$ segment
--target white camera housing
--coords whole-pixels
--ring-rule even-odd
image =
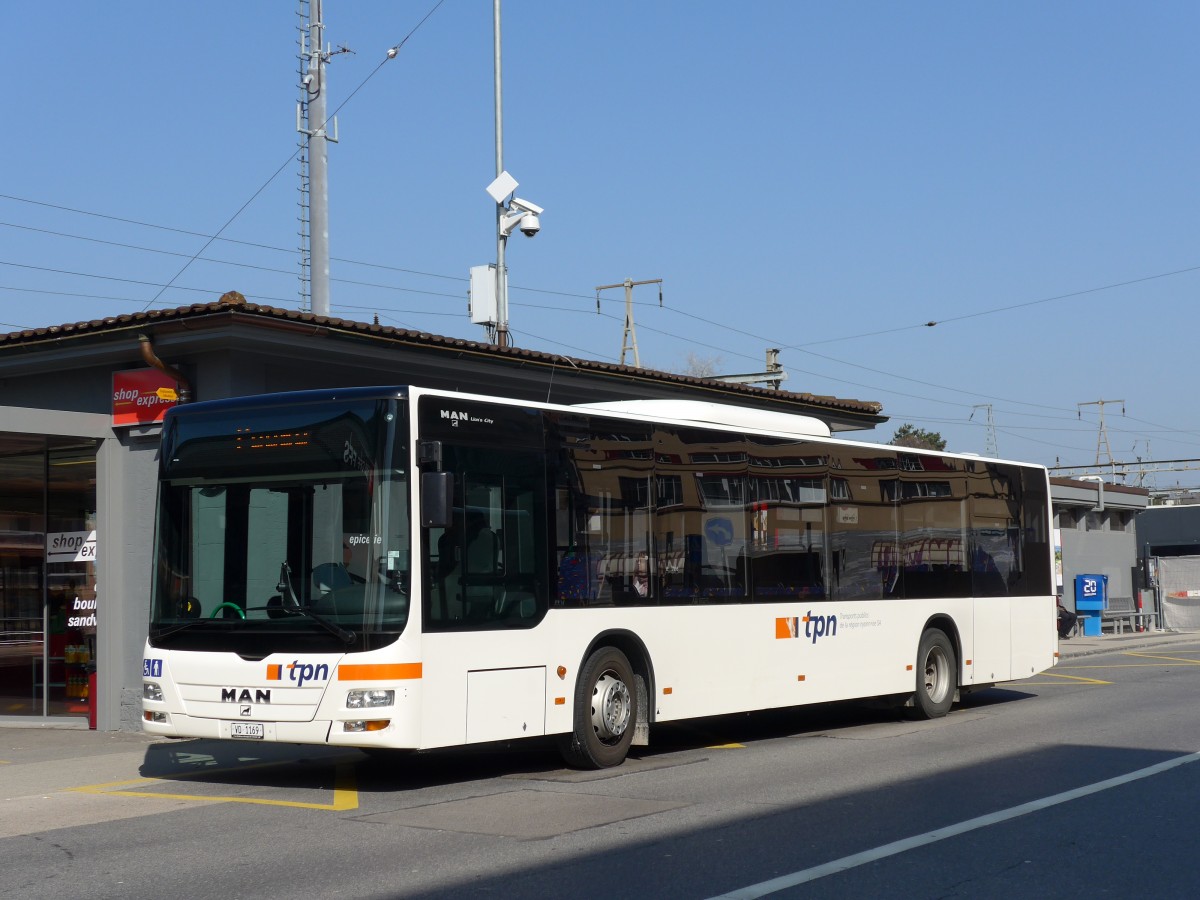
[[[502,219],[501,228],[502,234],[506,236],[511,235],[512,231],[518,229],[527,237],[533,237],[541,230],[539,216],[544,212],[543,208],[529,201],[514,197],[509,203],[508,210]]]
[[[529,201],[517,197],[513,197],[509,205],[510,210],[515,209],[538,216],[544,212],[543,208]]]
[[[540,230],[540,222],[538,216],[532,213],[527,213],[521,219],[518,226],[521,232],[527,237],[534,237]]]

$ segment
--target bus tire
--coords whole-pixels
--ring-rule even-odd
[[[949,712],[955,696],[957,685],[957,667],[952,643],[943,631],[932,627],[923,633],[919,646],[916,664],[916,688],[910,712],[913,719],[930,719],[943,717]]]
[[[600,769],[620,765],[625,759],[632,742],[638,714],[638,700],[632,667],[623,653],[612,647],[601,647],[586,660],[576,684],[574,708],[574,728],[571,734],[562,736],[560,749],[565,760],[570,766],[586,769]]]

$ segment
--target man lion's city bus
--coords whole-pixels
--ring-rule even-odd
[[[834,439],[818,419],[701,402],[650,400],[564,407],[401,386],[289,393],[192,404],[171,410],[163,426],[151,616],[143,666],[143,729],[167,736],[387,748],[423,749],[556,735],[567,762],[584,768],[619,765],[655,722],[862,698],[893,703],[917,719],[944,716],[962,691],[1028,677],[1055,664],[1057,654],[1047,471],[1039,466]]]

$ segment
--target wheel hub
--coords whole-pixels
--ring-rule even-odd
[[[594,731],[601,740],[609,740],[620,738],[625,732],[629,723],[631,708],[629,688],[611,673],[606,673],[597,680],[593,693],[591,711],[591,720]]]
[[[944,653],[938,648],[934,647],[927,656],[925,666],[925,689],[930,699],[935,702],[939,702],[944,699],[949,687],[949,662]]]

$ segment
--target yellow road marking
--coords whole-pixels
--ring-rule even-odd
[[[745,745],[738,743],[727,743],[729,744],[711,745],[705,749],[745,749]]]
[[[1061,666],[1057,668],[1068,668],[1073,670],[1096,669],[1103,669],[1146,668],[1162,668],[1173,667],[1161,664],[1141,663],[1120,663],[1122,664],[1102,665]],[[1189,661],[1180,661],[1189,666],[1200,664]]]
[[[1081,676],[1075,676],[1049,672],[1043,672],[1042,675],[1054,678],[1059,678],[1087,684],[1104,685],[1111,685],[1112,682]]]
[[[147,785],[167,782],[166,778],[142,778],[77,787],[69,789],[78,792],[157,799],[167,799],[211,803],[225,802],[337,811],[353,810],[359,807],[353,764],[340,763],[335,766],[334,800],[328,804],[256,798],[221,796],[204,796],[166,793],[155,791],[140,791],[115,789],[128,785]],[[225,773],[253,767],[239,767],[235,769],[205,771],[204,775],[210,775],[217,771]],[[185,773],[172,780],[186,780],[189,773]]]
[[[1200,660],[1193,660],[1170,656],[1162,656],[1153,654],[1130,652],[1128,655],[1141,658],[1166,660],[1183,663],[1190,665],[1200,665]]]

